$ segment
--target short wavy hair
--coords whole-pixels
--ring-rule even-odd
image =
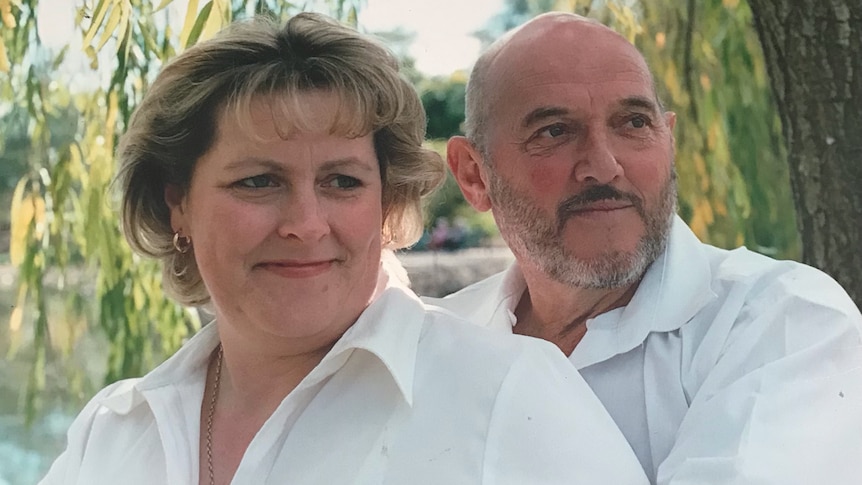
[[[119,170],[117,180],[122,200],[121,215],[125,237],[136,252],[162,261],[165,292],[184,305],[203,305],[210,299],[195,262],[193,249],[184,254],[174,248],[169,206],[165,202],[165,188],[171,184],[187,192],[196,162],[215,142],[219,115],[233,111],[241,122],[247,121],[252,100],[270,96],[278,101],[272,104],[292,126],[286,130],[308,128],[307,114],[300,109],[302,97],[311,92],[329,92],[339,97],[339,108],[329,129],[332,134],[351,137],[372,134],[382,180],[383,240],[386,248],[399,249],[414,244],[423,230],[422,199],[440,185],[446,172],[439,154],[422,146],[425,134],[425,114],[418,95],[410,83],[400,75],[397,59],[382,44],[320,14],[300,13],[281,26],[266,18],[257,18],[232,24],[211,40],[199,43],[175,58],[159,74],[138,107],[118,145]]]

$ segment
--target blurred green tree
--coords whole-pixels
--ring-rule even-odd
[[[421,80],[416,88],[421,92],[420,96],[427,115],[427,128],[426,137],[433,139],[447,139],[452,136],[463,133],[463,124],[465,117],[465,98],[467,75],[463,72],[456,72],[448,77],[437,77]]]

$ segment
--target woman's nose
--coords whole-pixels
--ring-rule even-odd
[[[319,240],[329,233],[330,229],[324,206],[315,191],[310,190],[292,194],[280,209],[281,215],[278,230],[279,236],[283,238],[294,238],[306,242],[314,242]]]

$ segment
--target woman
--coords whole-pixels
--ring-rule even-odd
[[[70,429],[68,446],[42,483],[300,484],[645,483],[645,478],[622,436],[565,358],[549,344],[532,339],[493,335],[422,303],[381,263],[381,253],[415,243],[421,231],[420,200],[438,185],[443,173],[440,157],[421,147],[426,120],[416,93],[398,74],[397,63],[384,47],[319,15],[300,14],[280,29],[264,20],[235,24],[216,38],[183,52],[160,73],[136,112],[119,148],[125,234],[136,251],[163,261],[165,290],[183,305],[207,305],[216,317],[175,355],[145,377],[109,385],[88,404]]]

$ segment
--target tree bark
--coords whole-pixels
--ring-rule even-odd
[[[759,35],[779,112],[788,153],[789,168],[802,247],[802,261],[819,268],[833,276],[848,292],[858,306],[862,306],[862,0],[749,0],[756,29]]]

